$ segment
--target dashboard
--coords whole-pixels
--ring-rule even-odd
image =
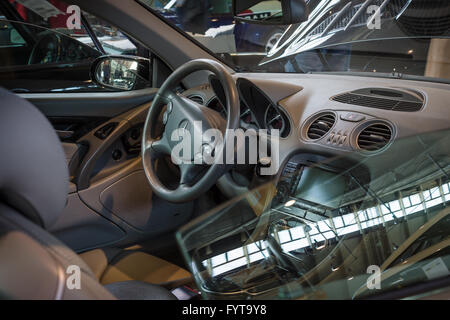
[[[246,130],[251,129],[266,129],[269,131],[275,129],[280,131],[280,137],[287,137],[291,131],[291,125],[288,117],[285,111],[272,101],[258,86],[254,85],[251,81],[244,78],[239,78],[236,82],[240,97],[240,127]],[[185,92],[184,95],[198,103],[206,106],[220,113],[225,119],[227,115],[225,94],[219,80],[212,76],[209,79],[209,84]]]
[[[435,187],[437,181],[448,181],[448,166],[450,162],[450,114],[449,109],[450,85],[436,83],[363,77],[319,74],[236,74],[235,78],[241,101],[241,127],[245,129],[250,125],[264,129],[271,129],[271,119],[278,121],[275,126],[283,128],[283,135],[279,141],[279,169],[276,179],[263,180],[254,169],[254,183],[247,189],[255,191],[228,203],[216,211],[217,215],[190,226],[184,230],[190,246],[193,264],[197,262],[203,292],[214,298],[280,297],[287,283],[299,283],[309,285],[299,280],[298,274],[302,274],[318,288],[338,279],[342,276],[337,269],[346,270],[348,261],[357,261],[351,267],[361,264],[360,252],[347,244],[358,243],[353,235],[368,235],[369,225],[358,217],[377,205],[379,212],[393,212],[396,204],[401,207],[399,199],[410,194],[424,194],[424,188]],[[265,260],[244,263],[236,268],[233,261],[227,271],[220,264],[216,270],[223,270],[209,276],[205,261],[235,250],[244,244],[256,243],[260,239],[282,267],[269,268]],[[186,91],[187,97],[203,97],[206,105],[219,111],[222,107],[220,88],[210,78],[210,84]],[[325,232],[320,226],[345,217],[353,222],[339,225],[349,233],[333,234],[314,239],[315,234]],[[306,235],[304,244],[292,235],[292,242],[281,237],[274,240],[268,235],[291,233],[299,225]],[[397,217],[392,213],[392,223],[382,219],[387,231],[380,232],[385,237],[399,222]],[[347,250],[352,257],[342,257],[342,262],[330,262]],[[256,205],[258,197],[264,199],[265,211]],[[303,247],[297,251],[288,248],[291,242]],[[217,185],[221,191],[227,190],[220,180]],[[331,293],[336,287],[334,282],[330,287]],[[337,247],[345,239],[345,247]],[[227,184],[229,190],[234,187],[231,182]],[[379,223],[373,225],[379,233]],[[346,286],[350,279],[342,278]],[[259,183],[269,181],[258,189]],[[295,251],[295,256],[286,254]]]
[[[448,101],[450,101],[450,85],[440,83],[369,77],[322,74],[234,74],[241,101],[241,128],[246,129],[250,128],[261,129],[279,129],[281,133],[280,146],[280,164],[287,162],[290,155],[296,152],[309,152],[330,157],[346,156],[360,159],[369,158],[387,153],[397,141],[439,131],[450,129],[450,115]],[[209,84],[187,90],[184,95],[220,112],[225,116],[227,111],[223,109],[223,95],[220,84],[215,78],[210,78]]]

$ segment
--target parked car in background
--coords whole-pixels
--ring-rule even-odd
[[[60,33],[67,35],[103,53],[120,55],[124,54],[131,55],[136,55],[138,50],[136,44],[132,42],[129,38],[117,29],[108,23],[86,12],[82,12],[82,16],[80,28],[68,28],[67,22],[72,13],[67,13],[68,4],[60,0],[52,0],[48,2],[48,7],[42,7],[48,10],[53,10],[55,15],[46,18],[45,14],[40,14],[30,9],[31,5],[25,6],[18,1],[10,0],[8,2],[18,11],[11,11],[6,9],[7,3],[0,4],[8,14],[7,20],[21,21],[57,31]]]
[[[214,38],[221,34],[230,34],[234,35],[235,49],[229,51],[234,53],[234,50],[238,52],[266,52],[270,51],[282,35],[286,27],[284,25],[277,28],[234,21],[232,10],[232,0],[192,0],[193,7],[198,8],[202,4],[208,8],[207,12],[203,12],[200,18],[194,16],[194,23],[183,23],[186,12],[177,7],[177,0],[163,0],[159,1],[151,0],[143,1],[169,21],[184,31],[193,33],[194,38],[201,38],[201,34],[209,35]],[[280,1],[265,1],[253,7],[252,10],[248,10],[239,15],[242,18],[250,17],[253,19],[261,19],[279,12],[280,5]],[[203,21],[206,15],[207,25],[199,33],[198,28],[198,21]],[[184,5],[189,7],[190,0],[186,0]]]

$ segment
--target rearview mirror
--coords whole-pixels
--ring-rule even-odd
[[[277,25],[287,25],[304,22],[308,19],[308,8],[305,0],[233,0],[233,11],[235,20],[254,24]]]
[[[91,76],[92,80],[101,86],[125,91],[141,89],[150,86],[150,60],[148,59],[132,56],[102,56],[95,60],[91,68]]]

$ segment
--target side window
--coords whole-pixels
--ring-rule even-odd
[[[2,21],[6,18],[0,14],[0,20],[2,20],[0,23],[0,48],[9,47],[22,46],[26,44],[25,41],[18,31],[13,26],[10,22],[6,21]]]
[[[211,8],[211,12],[213,15],[215,14],[226,15],[224,14],[232,15],[232,1],[230,0],[210,0]]]
[[[135,43],[118,29],[114,26],[88,13],[83,12],[83,14],[96,36],[100,43],[103,49],[106,54],[117,55],[141,55]],[[89,42],[89,45],[94,46],[92,42]]]
[[[15,10],[22,21],[61,33],[108,54],[137,54],[137,46],[117,28],[95,16],[80,10],[76,6],[72,6],[61,0],[39,0],[26,2],[26,7],[22,1],[9,0]],[[97,37],[98,43],[94,44],[93,36]],[[86,25],[82,22],[81,13],[85,19]]]
[[[113,26],[90,14],[81,11],[77,6],[73,6],[61,0],[40,0],[26,1],[6,0],[0,2],[0,86],[19,93],[28,92],[79,92],[112,90],[98,86],[90,81],[90,69],[93,61],[98,57],[105,54],[124,55],[137,55],[148,58],[151,56],[149,50],[130,38]]]
[[[81,21],[80,11],[74,6],[72,6],[61,0],[43,0],[25,1],[7,0],[11,5],[3,4],[6,19],[18,22],[23,22],[37,27],[41,27],[49,30],[53,30],[77,40],[82,40],[83,36],[88,35],[87,31]]]

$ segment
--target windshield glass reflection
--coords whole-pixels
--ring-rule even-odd
[[[413,155],[391,158],[385,154],[357,161],[341,158],[312,163],[304,153],[293,156],[285,166],[282,174],[275,182],[264,185],[210,213],[185,227],[178,233],[178,239],[203,294],[209,298],[247,298],[291,299],[295,298],[336,299],[358,299],[419,283],[448,276],[450,267],[450,209],[447,205],[450,201],[448,131],[426,136],[404,139],[385,152],[392,156],[409,146],[410,150],[422,150]],[[372,289],[370,283],[374,270],[380,274]],[[427,141],[428,148],[420,147],[423,141]]]

